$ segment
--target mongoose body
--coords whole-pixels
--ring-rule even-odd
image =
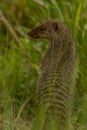
[[[50,44],[44,57],[42,61],[41,70],[41,74],[39,80],[39,82],[37,88],[37,95],[38,109],[45,109],[46,107],[46,117],[45,122],[43,128],[43,130],[51,130],[47,128],[47,121],[49,121],[51,119],[55,120],[56,119],[58,126],[59,130],[65,130],[64,128],[67,126],[69,118],[70,107],[70,103],[72,84],[73,75],[75,64],[76,58],[74,41],[70,30],[69,30],[67,26],[60,22],[56,20],[48,20],[44,22],[39,26],[35,28],[30,32],[29,33],[30,36],[37,39],[46,39],[50,41]]]

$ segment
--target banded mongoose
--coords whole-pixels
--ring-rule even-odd
[[[76,57],[75,47],[73,37],[68,27],[61,22],[57,20],[53,19],[45,21],[40,25],[38,26],[28,33],[29,36],[36,39],[46,39],[50,41],[50,44],[44,57],[42,61],[41,70],[41,74],[39,80],[37,92],[38,109],[47,107],[47,113],[45,122],[43,128],[43,130],[51,130],[51,128],[46,128],[45,126],[47,122],[48,118],[52,116],[53,121],[56,117],[58,125],[58,127],[59,129],[56,130],[65,130],[65,128],[67,125],[69,118],[69,111],[70,107],[69,107],[71,95],[70,97],[70,93],[71,94],[73,74],[75,65]]]

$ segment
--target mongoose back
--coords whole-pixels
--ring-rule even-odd
[[[44,57],[42,61],[41,70],[41,74],[39,80],[39,82],[37,88],[37,95],[38,109],[43,109],[47,108],[46,114],[46,118],[44,123],[43,130],[51,130],[52,128],[48,126],[47,128],[47,121],[48,123],[51,119],[55,120],[56,118],[56,123],[58,126],[58,130],[65,130],[66,127],[68,123],[69,117],[69,113],[70,109],[69,105],[70,105],[71,92],[73,75],[75,64],[76,58],[74,41],[72,36],[71,32],[68,27],[61,22],[56,20],[46,20],[48,21],[44,21],[41,25],[38,26],[28,33],[29,36],[36,39],[46,39],[50,41],[50,44]]]

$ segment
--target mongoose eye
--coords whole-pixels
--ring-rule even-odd
[[[40,28],[40,31],[44,31],[46,29],[44,28]]]

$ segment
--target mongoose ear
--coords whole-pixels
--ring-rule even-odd
[[[53,23],[54,30],[57,31],[58,29],[58,23]]]

